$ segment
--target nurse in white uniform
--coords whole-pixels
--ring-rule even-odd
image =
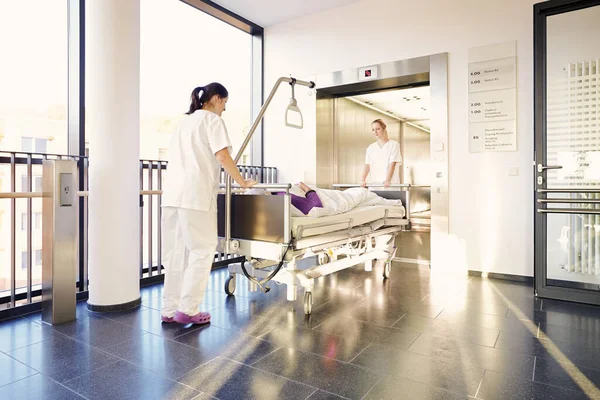
[[[169,151],[169,160],[162,198],[163,259],[165,270],[165,279],[163,299],[162,321],[168,323],[176,322],[184,324],[204,324],[210,322],[210,314],[199,309],[204,297],[218,240],[217,225],[217,198],[221,166],[237,183],[246,188],[255,184],[254,180],[244,180],[230,155],[231,145],[224,122],[221,118],[228,99],[228,92],[220,83],[212,83],[203,87],[197,87],[192,92],[190,109],[174,131]]]
[[[389,139],[385,123],[380,119],[376,119],[371,125],[376,141],[367,148],[361,184],[364,188],[368,184],[384,185],[386,188],[393,184],[400,184],[399,172],[397,166],[402,164],[402,160],[400,150],[400,146],[397,141]]]

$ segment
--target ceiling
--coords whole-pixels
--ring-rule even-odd
[[[371,106],[422,127],[426,129],[430,128],[429,122],[430,118],[430,86],[420,87],[366,94],[350,97],[353,99]]]
[[[233,12],[262,27],[266,27],[333,8],[342,6],[356,2],[358,0],[303,0],[299,1],[267,0],[213,0],[213,2]]]

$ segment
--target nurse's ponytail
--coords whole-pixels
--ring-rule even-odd
[[[217,95],[222,98],[228,98],[228,91],[224,86],[217,82],[213,82],[205,86],[196,87],[192,92],[191,97],[191,102],[189,110],[186,114],[191,114],[198,110],[202,108],[204,104],[209,102],[215,95]]]

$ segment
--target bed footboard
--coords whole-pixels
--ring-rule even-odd
[[[261,241],[276,243],[285,243],[289,242],[291,234],[290,222],[291,218],[290,213],[291,200],[289,195],[232,195],[231,212],[231,233],[232,239]],[[217,199],[218,213],[218,237],[225,237],[225,195],[219,194]]]

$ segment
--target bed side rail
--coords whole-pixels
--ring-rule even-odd
[[[290,212],[291,199],[289,195],[233,195],[231,206],[231,233],[232,239],[261,241],[277,243],[288,243],[291,237]],[[218,237],[225,237],[225,194],[219,194],[217,199],[218,215]]]

